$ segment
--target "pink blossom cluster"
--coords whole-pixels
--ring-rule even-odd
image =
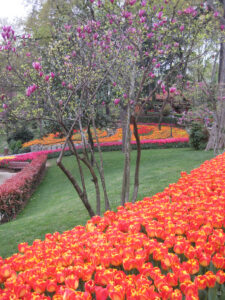
[[[28,97],[33,93],[35,92],[38,87],[36,84],[34,84],[30,86],[26,89],[26,96],[28,96]]]

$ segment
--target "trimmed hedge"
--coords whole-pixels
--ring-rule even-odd
[[[33,159],[30,164],[26,166],[23,170],[19,172],[11,178],[5,181],[0,187],[0,224],[8,221],[15,217],[20,210],[24,207],[27,201],[30,197],[40,182],[43,176],[45,170],[45,166],[47,158],[47,155],[40,155]]]

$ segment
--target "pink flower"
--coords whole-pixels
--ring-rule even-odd
[[[7,68],[6,69],[9,71],[13,70],[11,69],[13,68],[9,65],[5,67]]]
[[[117,85],[116,82],[113,82],[113,86],[115,87]]]
[[[148,33],[147,36],[148,38],[152,38],[154,35],[154,33],[152,32]]]
[[[224,30],[225,26],[225,25],[222,24],[220,27],[221,30]]]
[[[7,104],[3,103],[3,107],[2,105],[3,109],[7,109],[8,108]]]
[[[160,20],[162,17],[163,13],[164,12],[160,11],[157,16],[158,19]]]
[[[29,97],[34,91],[35,93],[35,90],[39,87],[35,84],[32,84],[34,85],[29,86],[26,91],[26,96],[28,96]]]
[[[185,25],[181,25],[179,29],[180,29],[181,32],[183,32],[185,27],[183,26]]]
[[[50,77],[51,76],[47,75],[45,77],[45,81],[48,82]]]
[[[51,73],[51,78],[54,79],[55,75],[55,73],[51,72],[50,75]]]
[[[129,4],[132,6],[133,5],[136,3],[136,0],[130,0]]]
[[[42,67],[39,62],[33,62],[32,65],[33,66],[35,70],[41,70],[42,68]]]
[[[66,87],[66,82],[64,80],[62,83],[63,88],[65,85]]]
[[[114,104],[117,105],[119,104],[120,100],[121,99],[117,98],[114,100]]]
[[[217,11],[214,12],[214,17],[218,17],[219,16],[219,12]]]
[[[125,99],[129,96],[125,93],[124,92],[123,96]]]
[[[42,77],[43,76],[43,72],[41,72],[43,71],[39,72],[39,76]]]
[[[172,87],[169,89],[170,93],[175,93],[176,91],[176,87]]]
[[[140,10],[139,11],[139,17],[141,17],[145,15],[146,11],[142,9]]]

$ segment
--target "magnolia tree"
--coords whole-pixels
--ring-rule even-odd
[[[170,95],[179,94],[178,86],[180,90],[184,87],[189,64],[205,53],[205,48],[196,55],[196,50],[199,49],[199,41],[203,39],[202,29],[208,29],[210,23],[213,18],[206,6],[203,3],[198,6],[190,6],[188,2],[180,4],[180,1],[151,1],[151,5],[148,1],[138,1],[133,0],[122,3],[119,1],[92,1],[93,7],[98,6],[100,11],[106,12],[100,16],[104,18],[104,23],[108,25],[108,38],[115,42],[114,48],[120,50],[117,60],[109,72],[109,77],[112,83],[112,88],[117,95],[113,103],[120,109],[121,117],[121,122],[123,129],[123,146],[125,159],[121,201],[122,205],[130,199],[130,138],[131,134],[130,129],[130,123],[132,123],[137,145],[137,153],[133,192],[132,201],[136,201],[138,192],[139,180],[139,169],[141,154],[141,147],[137,127],[137,123],[138,117],[147,98],[151,98],[156,89],[167,96],[164,105],[169,101]],[[152,87],[147,96],[145,90],[147,86]]]
[[[120,109],[123,122],[124,158],[124,171],[121,198],[121,205],[130,200],[130,140],[131,134],[130,125],[132,121],[137,144],[137,154],[133,196],[131,201],[136,201],[138,192],[141,149],[137,126],[138,115],[142,107],[145,87],[153,83],[155,87],[148,93],[150,98],[157,88],[167,95],[178,93],[177,88],[179,82],[183,85],[189,62],[196,58],[195,49],[197,41],[201,38],[200,32],[211,21],[211,15],[208,9],[203,5],[196,7],[185,5],[179,8],[179,1],[157,1],[153,2],[131,0],[127,1],[98,1],[90,0],[92,12],[92,19],[87,20],[76,18],[65,24],[57,24],[57,28],[52,28],[53,37],[50,41],[47,48],[34,43],[32,38],[25,34],[20,40],[15,34],[11,27],[3,27],[2,37],[4,41],[1,47],[1,53],[5,58],[6,63],[5,70],[12,83],[15,79],[21,83],[21,91],[25,89],[25,93],[11,100],[6,97],[2,96],[4,110],[7,114],[17,118],[30,119],[45,119],[59,124],[66,135],[66,140],[57,161],[58,165],[71,182],[90,215],[100,214],[100,191],[98,177],[90,161],[87,150],[91,151],[93,160],[99,172],[104,195],[106,211],[110,207],[104,177],[104,171],[100,145],[98,141],[96,126],[96,116],[99,103],[97,96],[100,89],[106,82],[111,83],[110,91],[117,96],[111,100],[113,104]],[[80,185],[77,180],[65,166],[62,159],[67,144],[77,160],[81,181]],[[100,158],[100,165],[94,157],[94,152],[87,141],[83,130],[84,118],[90,120],[97,141]],[[83,164],[89,169],[95,186],[96,194],[96,212],[92,207],[88,199],[83,172]],[[83,155],[79,154],[71,138],[75,126],[80,128],[83,144]],[[18,65],[21,60],[23,64]]]
[[[98,21],[91,20],[84,24],[78,24],[73,26],[65,24],[57,30],[57,39],[50,42],[47,50],[45,47],[44,55],[41,48],[36,44],[36,48],[31,46],[33,40],[28,36],[23,36],[21,41],[16,38],[15,34],[11,27],[3,27],[2,36],[4,40],[1,54],[7,56],[7,64],[5,68],[12,82],[15,79],[21,81],[21,89],[26,87],[25,91],[25,95],[19,95],[11,100],[7,99],[6,95],[2,95],[3,102],[3,107],[8,116],[24,119],[44,119],[49,121],[56,122],[60,125],[66,136],[66,141],[63,147],[57,162],[59,166],[69,179],[73,185],[90,215],[100,214],[100,192],[98,180],[96,173],[87,156],[84,150],[83,155],[79,155],[75,146],[71,140],[72,133],[75,126],[79,126],[83,140],[84,149],[87,144],[83,133],[82,120],[84,112],[94,114],[95,98],[97,93],[104,79],[116,56],[111,57],[109,48],[105,50],[104,43],[104,37],[102,33],[101,26]],[[79,167],[81,182],[80,186],[77,180],[63,164],[62,158],[67,144],[75,156]],[[82,163],[88,168],[92,176],[96,191],[96,213],[89,203],[85,183],[85,179],[83,174]],[[99,169],[105,197],[105,209],[109,209],[109,202],[107,197],[102,164]],[[24,62],[19,68],[14,66],[14,61],[20,59]],[[32,48],[32,52],[27,50]]]

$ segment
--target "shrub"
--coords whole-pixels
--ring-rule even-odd
[[[8,145],[13,140],[17,141],[21,141],[21,143],[24,143],[29,141],[33,139],[34,137],[33,133],[26,127],[24,126],[22,127],[16,128],[16,130],[10,133],[7,139]]]
[[[16,140],[12,139],[9,144],[9,148],[13,154],[18,154],[22,148],[22,144],[21,140]]]
[[[47,156],[45,155],[40,155],[31,161],[32,162],[21,171],[19,172],[0,186],[0,223],[3,223],[15,217],[16,215],[26,203],[29,198],[39,183],[44,173]]]
[[[190,136],[189,140],[190,146],[196,150],[201,150],[205,148],[209,137],[209,134],[207,130],[202,124],[198,123],[193,123],[191,127]]]

